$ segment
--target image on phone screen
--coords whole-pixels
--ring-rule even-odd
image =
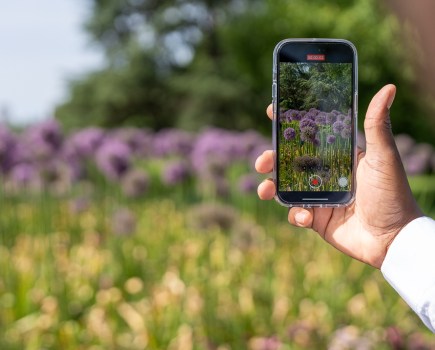
[[[279,73],[279,137],[279,191],[349,191],[352,180],[352,79],[352,63],[302,62],[280,62]]]

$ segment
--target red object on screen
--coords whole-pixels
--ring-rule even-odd
[[[310,61],[325,61],[325,59],[326,59],[324,54],[307,54],[307,60]]]

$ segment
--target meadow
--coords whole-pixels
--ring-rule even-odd
[[[253,131],[235,132],[212,128],[193,134],[174,129],[153,132],[144,129],[124,128],[108,131],[96,128],[83,129],[68,135],[52,120],[16,134],[5,127],[0,128],[0,166],[2,177],[0,193],[0,349],[251,349],[255,350],[308,349],[435,349],[435,342],[421,322],[383,279],[380,272],[347,257],[327,245],[314,232],[289,227],[286,210],[273,202],[260,202],[256,195],[256,187],[260,179],[253,172],[253,163],[257,155],[270,147],[270,141]],[[420,204],[429,215],[435,214],[435,187],[434,174],[410,176],[411,185]]]

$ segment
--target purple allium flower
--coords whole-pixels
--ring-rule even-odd
[[[331,110],[333,111],[329,112],[337,116],[338,114],[339,116],[340,112],[336,110]]]
[[[16,139],[14,134],[5,126],[0,124],[0,171],[7,172],[10,168],[14,162],[14,153],[16,146]]]
[[[347,139],[351,137],[352,131],[350,126],[346,126],[342,129],[341,133],[341,137],[345,139]]]
[[[50,119],[27,129],[24,135],[23,140],[25,141],[26,145],[31,151],[34,157],[41,159],[51,159],[54,154],[58,153],[61,149],[63,137],[59,123],[55,119]]]
[[[139,169],[132,169],[127,172],[121,179],[121,187],[123,192],[125,196],[132,198],[139,198],[145,194],[149,187],[149,177],[147,173],[143,170]]]
[[[295,130],[292,128],[290,127],[285,129],[283,135],[284,133],[284,138],[287,140],[293,140],[295,138],[296,134]]]
[[[251,174],[249,174],[241,176],[238,182],[238,186],[239,190],[243,193],[251,193],[256,192],[257,186],[258,186],[258,182],[256,176]]]
[[[170,185],[175,185],[183,182],[189,177],[190,173],[190,169],[186,163],[182,161],[177,161],[168,164],[165,168],[163,173],[162,180],[165,184]]]
[[[321,112],[316,116],[315,121],[317,125],[326,125],[327,123],[326,118],[326,114],[325,112]]]
[[[397,327],[391,326],[386,329],[385,334],[387,342],[391,347],[393,349],[404,349],[406,348],[406,344],[404,336],[402,332]]]
[[[130,167],[131,159],[131,152],[129,147],[124,143],[118,140],[114,139],[106,139],[102,145],[99,148],[96,155],[96,162],[97,166],[100,170],[108,179],[112,180],[116,180],[120,178],[124,174],[125,174]]]
[[[112,136],[120,140],[129,146],[132,153],[142,156],[149,155],[153,152],[153,135],[151,130],[146,129],[142,129],[131,127],[123,127],[125,128],[120,128],[113,131]]]
[[[301,129],[301,140],[305,142],[313,142],[313,144],[316,137],[317,131],[317,130],[315,127],[311,126],[306,126]]]
[[[190,133],[182,130],[174,129],[165,129],[157,133],[154,137],[154,154],[158,156],[178,155],[183,156],[188,156],[192,149],[193,145],[195,141],[195,137]]]
[[[22,163],[14,166],[11,170],[10,174],[10,178],[18,185],[26,185],[32,181],[35,177],[36,176],[38,176],[38,173],[34,166],[30,164],[26,163]]]
[[[73,154],[81,158],[88,158],[94,155],[97,150],[102,143],[105,137],[105,133],[103,129],[95,127],[90,127],[81,130],[73,134],[66,140],[65,145],[66,151],[65,149],[65,154],[73,156]]]
[[[347,116],[343,119],[343,124],[346,125],[351,125],[351,117]]]
[[[332,144],[335,143],[336,137],[333,135],[328,135],[326,139],[326,141],[328,144]]]
[[[298,113],[301,117],[302,118],[306,115],[307,111],[303,110],[300,110],[302,111],[298,111],[300,112]]]
[[[327,113],[325,119],[326,119],[326,123],[330,125],[334,123],[336,120],[336,115],[332,113]]]
[[[340,134],[344,127],[344,124],[340,121],[337,120],[333,125],[333,132],[336,134]]]
[[[312,119],[304,117],[300,122],[299,125],[301,132],[302,130],[302,129],[308,126],[313,128],[315,129],[317,133],[318,128],[317,124]]]
[[[315,108],[310,108],[312,109],[309,109],[308,113],[312,114],[313,116],[317,116],[320,112],[319,110]]]

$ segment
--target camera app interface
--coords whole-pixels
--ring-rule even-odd
[[[279,148],[279,191],[349,191],[352,179],[351,171],[352,167],[352,63],[281,62],[279,74],[279,126],[278,130]]]

